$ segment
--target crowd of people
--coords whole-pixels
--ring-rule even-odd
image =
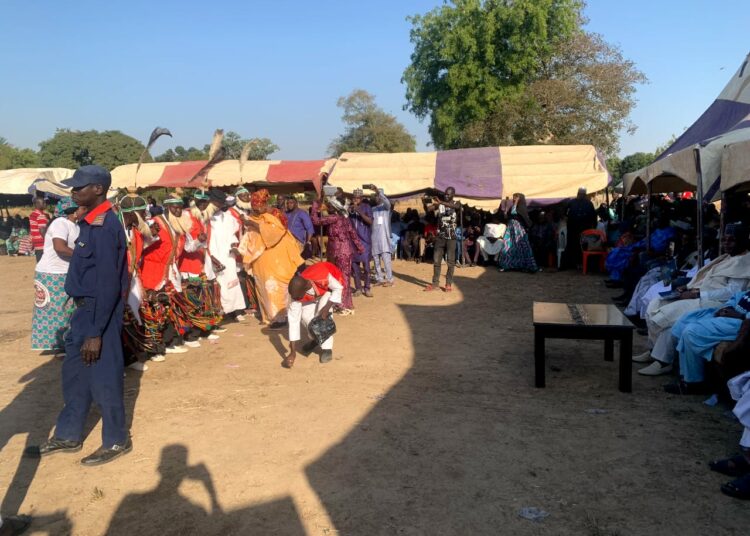
[[[268,190],[240,187],[230,192],[215,188],[173,192],[160,202],[131,193],[107,201],[108,172],[95,166],[84,166],[71,179],[74,195],[57,202],[53,219],[44,215],[44,203],[38,199],[29,220],[30,250],[37,255],[31,348],[66,356],[63,367],[65,405],[54,437],[38,448],[37,455],[80,449],[80,419],[95,400],[106,413],[102,448],[82,463],[104,463],[131,449],[120,407],[97,382],[120,389],[124,365],[145,372],[149,362],[163,362],[168,354],[183,353],[219,338],[229,325],[254,317],[268,330],[288,329],[290,348],[280,365],[292,369],[298,352],[308,355],[318,347],[321,364],[332,360],[335,326],[332,315],[354,315],[356,298],[374,298],[373,286],[394,286],[393,257],[433,263],[432,279],[422,290],[452,292],[456,263],[533,273],[545,267],[580,268],[586,251],[606,254],[607,286],[623,289],[616,302],[648,338],[650,350],[633,356],[633,361],[647,365],[637,372],[648,377],[671,373],[679,361],[680,381],[664,386],[669,394],[718,394],[737,401],[734,412],[746,428],[740,444],[744,455],[711,463],[711,469],[736,477],[721,490],[736,497],[750,498],[750,234],[741,221],[721,227],[719,214],[711,204],[704,206],[703,251],[696,251],[696,201],[689,196],[663,196],[648,204],[637,198],[617,198],[596,208],[582,188],[569,203],[530,209],[522,192],[507,198],[492,215],[457,203],[453,187],[422,198],[423,212],[410,208],[401,216],[381,189],[371,183],[348,194],[337,188],[314,200],[308,211],[301,208],[295,196],[278,196],[274,203]],[[98,377],[81,373],[104,356],[103,348],[111,349]],[[749,209],[747,200],[728,219]],[[440,283],[443,261],[448,264],[443,287]]]

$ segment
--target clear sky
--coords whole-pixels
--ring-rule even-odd
[[[358,87],[372,92],[383,109],[396,115],[418,139],[418,150],[429,150],[427,127],[403,110],[405,90],[400,80],[411,53],[407,15],[422,13],[441,3],[437,0],[379,0],[372,2],[321,0],[232,1],[117,0],[1,0],[0,13],[0,135],[16,146],[35,148],[58,128],[120,130],[144,142],[154,126],[169,127],[175,139],[160,139],[153,152],[158,154],[173,145],[198,146],[208,143],[215,128],[238,131],[243,137],[268,136],[281,148],[274,158],[309,159],[325,157],[328,143],[343,130],[335,100]],[[638,105],[631,116],[639,130],[633,135],[621,135],[621,154],[652,150],[691,124],[714,99],[750,50],[750,43],[745,37],[750,20],[749,0],[630,0],[590,0],[586,13],[590,20],[588,27],[616,45],[648,76],[650,83],[638,88]]]

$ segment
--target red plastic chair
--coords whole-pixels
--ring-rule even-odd
[[[602,273],[606,271],[605,264],[608,251],[605,246],[604,250],[596,251],[590,251],[582,249],[582,267],[583,275],[587,274],[588,263],[589,257],[599,257],[599,269]],[[606,235],[603,231],[595,229],[591,229],[581,232],[581,245],[585,236],[598,236],[600,239],[603,246],[606,244],[607,240]]]

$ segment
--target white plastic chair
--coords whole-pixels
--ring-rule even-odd
[[[561,263],[562,255],[565,250],[567,246],[567,228],[568,227],[564,226],[559,229],[558,233],[557,246],[557,268],[560,269]]]

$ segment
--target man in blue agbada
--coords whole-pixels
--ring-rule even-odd
[[[106,198],[107,191],[111,183],[110,173],[100,166],[90,165],[79,168],[72,177],[64,182],[71,187],[73,200],[88,211],[79,222],[80,232],[74,248],[64,288],[76,305],[65,340],[65,357],[62,368],[62,379],[64,406],[58,417],[53,437],[38,447],[29,447],[26,455],[43,456],[59,452],[76,452],[81,450],[84,427],[92,402],[99,406],[102,417],[102,446],[80,462],[88,466],[106,463],[133,450],[126,426],[123,387],[123,357],[121,337],[124,309],[124,300],[128,287],[128,275],[126,265],[126,242],[124,228]]]

